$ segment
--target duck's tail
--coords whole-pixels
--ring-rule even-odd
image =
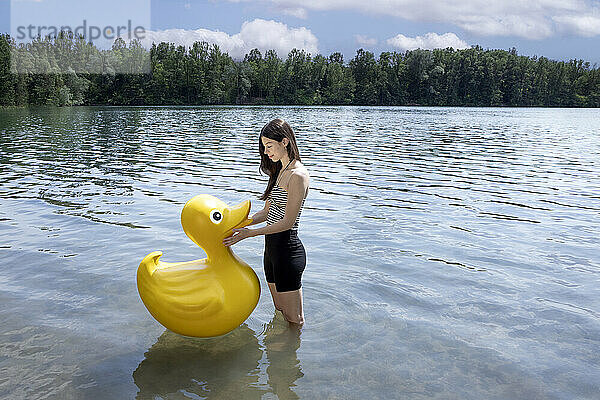
[[[140,273],[147,274],[151,276],[158,267],[159,258],[164,254],[160,251],[154,251],[146,256],[142,261],[138,269],[138,277]]]

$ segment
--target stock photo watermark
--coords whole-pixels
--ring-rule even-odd
[[[92,41],[102,38],[109,40],[119,38],[117,37],[126,38],[129,40],[134,39],[141,40],[145,38],[146,28],[140,25],[133,27],[131,19],[127,20],[127,25],[121,25],[114,27],[109,25],[102,27],[88,24],[87,20],[84,19],[82,23],[74,29],[70,26],[66,25],[58,27],[56,26],[37,26],[30,24],[27,26],[17,26],[16,29],[17,34],[16,38],[19,40],[33,40],[40,37],[43,38],[47,36],[57,38],[60,32],[71,33],[76,37],[80,36],[87,40]]]
[[[150,29],[150,0],[107,0],[103,3],[81,0],[62,0],[58,8],[55,0],[41,1],[12,0],[11,5],[11,36],[14,42],[11,52],[11,72],[18,74],[145,74],[150,72],[150,52],[144,46],[147,33]]]

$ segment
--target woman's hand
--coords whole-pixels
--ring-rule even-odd
[[[246,228],[240,228],[238,229],[233,229],[233,234],[223,240],[223,244],[228,247],[246,238],[254,236],[253,234],[253,230]]]

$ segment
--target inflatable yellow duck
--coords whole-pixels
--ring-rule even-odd
[[[253,221],[247,218],[250,210],[250,200],[230,208],[223,202],[212,196],[203,194],[194,197],[185,204],[181,216],[181,222],[185,233],[192,241],[205,250],[207,258],[187,262],[169,263],[158,261],[163,252],[158,251],[152,252],[143,259],[137,271],[137,285],[141,299],[152,316],[166,328],[181,335],[197,337],[213,337],[228,333],[244,322],[256,306],[260,295],[260,287],[258,278],[254,271],[229,248],[222,244],[223,239],[232,234],[232,229],[244,227]]]

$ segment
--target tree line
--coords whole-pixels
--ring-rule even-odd
[[[533,106],[600,107],[600,69],[582,60],[561,61],[518,55],[516,50],[490,50],[476,46],[462,50],[446,49],[382,52],[377,59],[372,52],[360,48],[348,63],[339,51],[326,56],[309,54],[302,50],[292,49],[282,60],[273,49],[263,53],[254,48],[241,60],[235,60],[216,45],[198,41],[188,48],[170,43],[153,44],[150,50],[146,50],[135,40],[128,45],[121,39],[114,40],[110,57],[99,58],[100,52],[82,38],[62,34],[57,37],[36,38],[31,44],[18,44],[7,34],[0,35],[0,106],[53,105],[196,105],[219,104],[322,105],[418,105],[441,106]],[[23,54],[32,46],[38,46],[46,56],[42,64],[34,59],[26,61],[33,67],[26,71],[20,66],[11,66],[11,52],[19,51]],[[138,63],[141,55],[149,58],[150,68],[148,73],[122,73],[123,66]],[[60,59],[66,55],[79,61],[81,68],[60,69]],[[88,66],[101,63],[101,72]]]

